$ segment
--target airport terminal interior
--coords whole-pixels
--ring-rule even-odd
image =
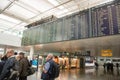
[[[35,73],[27,77],[27,80],[42,80],[41,76],[46,60],[47,54],[52,53],[60,66],[60,72],[59,76],[54,80],[120,80],[120,0],[0,0],[0,63],[2,57],[6,54],[8,49],[13,49],[18,56],[20,52],[25,52],[25,57],[30,61],[32,66],[36,71]]]

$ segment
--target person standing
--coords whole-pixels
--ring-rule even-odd
[[[4,79],[9,78],[10,74],[11,76],[11,71],[9,71],[13,68],[15,60],[16,60],[14,54],[14,50],[10,49],[7,51],[7,53],[5,57],[6,60],[4,65],[0,76],[0,80],[6,80]],[[14,78],[14,80],[15,80],[15,79]]]
[[[28,62],[27,57],[26,59],[23,52],[20,52],[19,54],[20,58],[19,65],[19,80],[27,80],[27,75],[28,75],[27,71],[29,67],[29,60]]]
[[[106,63],[103,64],[104,70],[106,70]]]
[[[46,62],[44,66],[43,72],[41,76],[42,79],[45,80],[55,80],[55,78],[53,74],[55,73],[52,73],[52,70],[54,66],[55,61],[54,63],[53,58],[53,54],[48,54],[46,58]]]
[[[116,65],[117,69],[119,69],[119,64],[117,62]]]
[[[2,55],[0,53],[0,63],[1,61]]]
[[[95,62],[95,64],[96,70],[97,70],[99,66],[97,62]]]

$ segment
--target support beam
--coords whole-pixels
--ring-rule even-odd
[[[13,2],[9,1],[11,2],[2,10],[0,10],[0,15],[2,13],[13,4],[16,0],[12,1]]]
[[[5,12],[3,12],[3,14],[16,19],[22,21],[26,23],[30,23],[30,21],[22,18],[11,13]]]

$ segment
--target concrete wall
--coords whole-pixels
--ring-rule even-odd
[[[17,36],[4,33],[0,33],[0,45],[7,45],[19,47],[21,46],[21,38]]]
[[[113,45],[109,46],[103,46],[97,47],[93,49],[91,49],[91,53],[92,55],[97,57],[101,57],[101,50],[105,50],[108,49],[112,50],[112,57],[120,57],[120,45]]]

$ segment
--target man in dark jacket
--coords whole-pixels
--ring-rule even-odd
[[[29,67],[29,63],[27,59],[27,58],[24,57],[24,53],[22,52],[19,53],[20,57],[19,68],[19,80],[27,80],[27,75],[28,75],[27,71]]]
[[[53,56],[53,54],[49,53],[51,54],[48,54],[46,58],[46,62],[44,66],[44,71],[43,69],[44,74],[50,74],[49,75],[49,80],[55,80],[55,78],[53,74],[55,73],[52,73],[52,69],[54,65]],[[45,77],[43,80],[47,80]],[[45,76],[46,76],[47,75],[45,75]],[[44,77],[44,76],[43,75],[43,77]]]
[[[2,70],[0,77],[0,80],[4,80],[4,79],[9,77],[10,75],[10,71],[14,65],[15,59],[14,52],[15,51],[11,49],[7,51],[7,58],[8,58],[5,63]]]

